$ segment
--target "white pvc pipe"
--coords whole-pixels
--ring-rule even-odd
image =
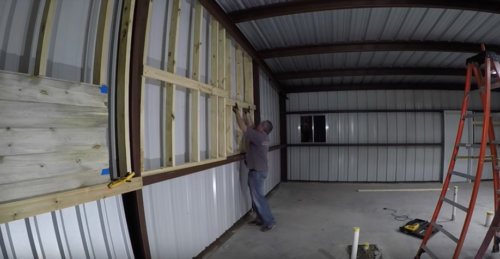
[[[358,227],[354,227],[354,235],[350,259],[356,259],[357,257],[358,246],[359,238],[359,229]]]
[[[458,186],[454,186],[454,196],[453,200],[456,204],[457,202],[457,198]],[[453,221],[455,220],[456,212],[456,208],[457,207],[453,206],[452,211],[452,215],[451,220]]]
[[[489,227],[491,224],[493,218],[493,214],[495,213],[488,211],[486,216],[485,225],[487,227]]]

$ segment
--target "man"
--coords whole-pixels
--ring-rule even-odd
[[[249,146],[245,158],[245,163],[249,170],[248,179],[248,183],[252,201],[252,206],[256,214],[256,218],[248,224],[253,225],[262,226],[261,231],[266,232],[272,230],[276,224],[275,220],[265,196],[264,191],[264,182],[268,173],[268,163],[267,156],[270,143],[268,135],[272,131],[273,127],[272,123],[266,120],[260,123],[256,128],[252,128],[253,124],[248,115],[248,109],[243,109],[243,118],[241,117],[237,103],[233,109],[235,114],[237,123],[242,132],[246,135],[249,141]]]

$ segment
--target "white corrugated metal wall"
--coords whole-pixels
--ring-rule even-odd
[[[130,243],[121,195],[108,198],[88,203],[7,223],[0,225],[0,258],[120,258],[134,258]]]
[[[247,170],[240,161],[144,187],[144,198],[147,228],[152,258],[192,258],[202,251],[229,228],[251,208],[247,184]],[[163,154],[164,110],[165,91],[159,81],[147,80],[145,92],[144,145],[144,164],[146,171],[164,166]],[[172,1],[166,0],[153,1],[153,12],[150,24],[150,34],[148,54],[148,65],[165,70],[168,51],[168,40]],[[176,86],[175,112],[176,124],[175,160],[177,165],[189,162],[190,142],[189,132],[190,127],[190,91],[184,87]],[[185,77],[190,77],[192,69],[194,6],[194,0],[182,0],[176,73]],[[279,101],[278,96],[262,73],[260,79],[261,87],[261,118],[271,120],[275,126],[271,136],[271,145],[277,145],[279,141]],[[210,83],[210,15],[204,9],[201,73],[201,82]],[[209,99],[203,93],[200,99],[200,150],[202,160],[207,159],[209,144]],[[265,192],[267,193],[280,182],[280,151],[276,150],[269,153],[269,173],[265,183]],[[233,39],[232,46],[232,96],[236,97],[235,66],[235,44]],[[233,120],[233,129],[236,130],[236,125]]]
[[[0,225],[0,258],[134,258],[130,243],[127,225],[125,219],[121,196],[108,198]],[[78,82],[91,83],[95,41],[100,1],[86,0],[63,0],[57,1],[49,51],[47,76]],[[0,69],[15,72],[33,74],[37,42],[43,8],[45,1],[27,0],[23,1],[3,0],[0,4]],[[116,50],[114,47],[108,53],[109,67],[106,84],[109,88],[109,95],[113,97],[115,68]],[[110,31],[110,45],[116,47],[121,1],[115,1],[114,6],[112,27]],[[114,100],[110,98],[110,111],[114,106]],[[109,119],[113,121],[113,110]],[[111,123],[111,133],[115,126]]]
[[[347,91],[303,93],[290,94],[287,104],[287,111],[344,111],[340,113],[326,113],[327,137],[327,144],[370,144],[374,146],[332,146],[328,147],[310,146],[288,148],[288,180],[323,181],[383,182],[422,181],[437,181],[441,180],[442,164],[442,151],[443,121],[442,112],[361,112],[368,110],[460,110],[463,95],[461,91],[374,90],[370,91]],[[287,118],[288,128],[288,144],[300,144],[300,117],[309,114],[288,114]],[[378,146],[375,144],[394,144],[396,143],[438,144],[430,146]],[[468,109],[482,109],[478,96],[473,96]],[[496,110],[500,109],[500,102],[492,102],[492,109]],[[500,97],[499,93],[494,93],[492,100]]]

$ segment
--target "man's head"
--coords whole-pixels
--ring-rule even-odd
[[[273,129],[273,126],[271,122],[268,120],[264,120],[266,121],[263,121],[258,125],[257,130],[266,133],[268,136]]]

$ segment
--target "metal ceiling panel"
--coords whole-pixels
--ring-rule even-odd
[[[216,0],[216,1],[222,8],[226,13],[238,10],[252,8],[250,7],[255,7],[259,6],[272,4],[291,1],[292,0],[250,0],[252,1],[244,0]]]
[[[363,9],[349,9],[287,15],[236,24],[257,50],[300,45],[356,41],[403,40],[423,40],[472,42],[492,44],[500,44],[500,31],[494,30],[500,23],[500,15],[480,12],[429,8],[367,8]]]
[[[380,51],[376,52],[359,52],[322,54],[276,58],[266,60],[266,62],[273,72],[277,73],[294,71],[315,70],[349,68],[378,67],[449,67],[458,68],[465,67],[465,60],[472,55],[469,53],[430,52],[420,51]]]

